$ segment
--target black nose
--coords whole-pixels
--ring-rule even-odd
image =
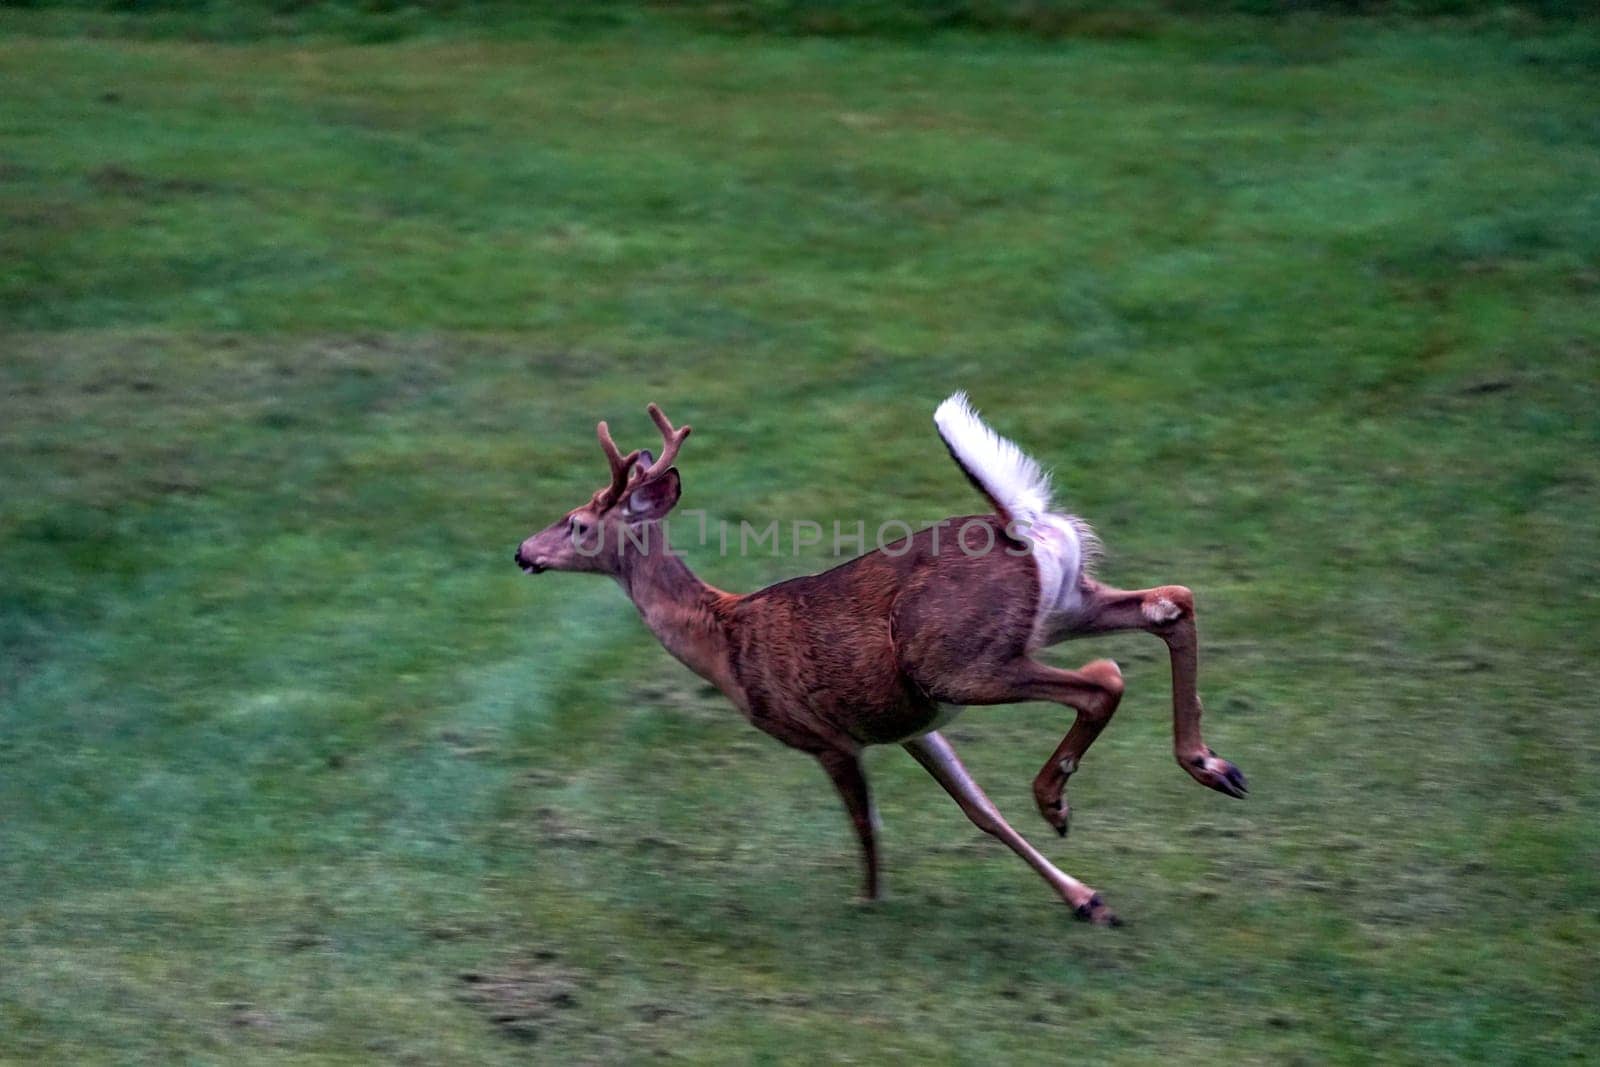
[[[515,563],[520,566],[525,566],[520,546],[515,552],[513,558]]]

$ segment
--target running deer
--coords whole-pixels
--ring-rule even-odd
[[[721,592],[698,579],[668,544],[663,520],[680,499],[681,483],[674,463],[691,427],[674,428],[654,403],[647,408],[664,441],[659,459],[642,449],[622,456],[603,420],[596,429],[610,468],[610,482],[584,504],[520,544],[514,559],[529,575],[551,570],[600,573],[615,577],[668,652],[725,694],[754,726],[817,759],[842,796],[864,854],[866,899],[880,896],[875,814],[860,756],[865,745],[899,743],[928,770],[980,829],[1003,842],[1039,873],[1082,920],[1107,926],[1118,921],[1096,891],[1055,867],[1009,825],[968,773],[938,728],[963,707],[1043,700],[1073,708],[1075,720],[1032,783],[1039,812],[1061,836],[1068,832],[1070,813],[1064,787],[1116,710],[1123,690],[1121,671],[1111,660],[1096,660],[1073,672],[1032,659],[1036,651],[1070,638],[1130,630],[1143,630],[1164,640],[1170,654],[1177,763],[1199,783],[1238,799],[1247,791],[1243,774],[1202,742],[1194,597],[1179,584],[1125,592],[1097,582],[1090,573],[1098,541],[1083,520],[1051,509],[1049,476],[1014,444],[990,430],[959,392],[937,407],[935,425],[956,464],[992,506],[992,514],[954,518],[817,575],[796,578],[744,595]]]

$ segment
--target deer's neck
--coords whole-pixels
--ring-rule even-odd
[[[726,691],[732,683],[729,667],[727,638],[718,607],[732,598],[700,580],[680,557],[673,555],[659,526],[651,528],[647,551],[638,551],[629,545],[618,579],[644,621],[668,652],[696,673]]]

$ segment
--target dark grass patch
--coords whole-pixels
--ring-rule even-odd
[[[457,976],[461,985],[458,997],[484,1016],[499,1032],[516,1041],[531,1043],[538,1041],[546,1031],[561,1025],[563,1017],[581,1005],[585,982],[577,973],[557,965],[555,954],[547,952],[531,960],[506,962],[489,971],[466,971]]]
[[[214,191],[216,186],[209,182],[176,177],[158,178],[140,174],[121,166],[112,164],[97,168],[89,174],[88,179],[92,186],[104,193],[144,198],[163,195],[192,195]]]

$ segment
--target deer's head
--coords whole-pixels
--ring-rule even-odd
[[[536,574],[547,570],[618,574],[628,553],[665,551],[665,539],[643,525],[662,519],[678,501],[682,487],[677,469],[672,464],[691,427],[675,428],[653,402],[647,407],[664,440],[659,460],[647,450],[636,450],[623,457],[614,443],[605,420],[598,423],[597,433],[611,470],[610,484],[597,491],[587,503],[567,513],[562,519],[526,538],[515,554],[515,561],[526,573]]]

